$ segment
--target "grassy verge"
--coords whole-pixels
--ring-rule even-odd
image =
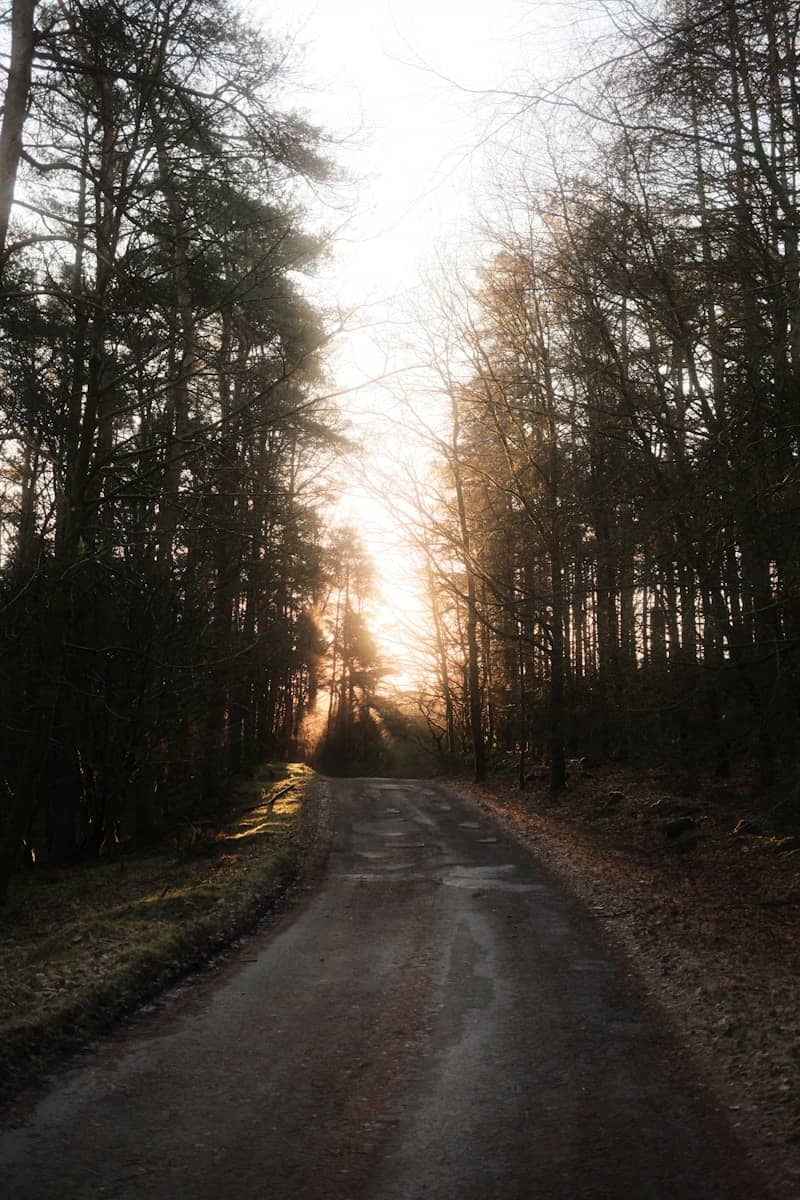
[[[9,1096],[62,1053],[81,1044],[215,952],[256,921],[298,874],[305,831],[303,819],[313,772],[302,764],[268,764],[256,772],[255,780],[238,783],[234,810],[221,825],[186,826],[177,829],[172,848],[121,854],[114,860],[65,869],[41,870],[15,878],[9,904],[0,911],[0,1098]]]

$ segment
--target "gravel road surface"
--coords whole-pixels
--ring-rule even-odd
[[[352,780],[328,785],[337,823],[324,879],[280,925],[245,942],[225,966],[105,1042],[59,1078],[21,1124],[0,1135],[0,1195],[11,1200],[142,1200],[666,1200],[757,1200],[764,1195],[726,1126],[695,1083],[679,1046],[643,1000],[623,960],[602,943],[594,920],[546,871],[467,803],[432,785],[384,780]]]

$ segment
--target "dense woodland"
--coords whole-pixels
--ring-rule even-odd
[[[800,6],[784,0],[670,0],[653,6],[617,6],[619,37],[588,89],[563,94],[557,103],[592,152],[554,160],[550,186],[510,197],[507,227],[491,230],[495,250],[475,283],[453,280],[428,331],[429,359],[448,420],[425,425],[439,465],[438,484],[415,531],[426,562],[437,670],[424,706],[437,741],[455,758],[471,748],[478,779],[497,756],[517,761],[523,781],[534,759],[546,762],[552,791],[565,787],[567,760],[672,762],[691,775],[754,768],[763,786],[796,773],[800,672],[800,424],[800,100],[797,44]]]
[[[317,477],[341,440],[325,392],[321,353],[328,335],[322,316],[305,299],[301,282],[326,248],[304,216],[304,199],[330,179],[331,167],[321,133],[280,105],[286,67],[284,51],[242,22],[225,0],[134,0],[43,3],[17,0],[5,18],[9,59],[0,143],[0,607],[2,626],[0,891],[19,856],[61,863],[96,854],[122,835],[146,839],[214,795],[225,775],[266,755],[286,752],[315,683],[323,642],[315,607],[329,581]]]
[[[345,450],[322,360],[330,329],[301,284],[327,250],[304,205],[333,175],[323,135],[280,103],[288,66],[283,48],[247,26],[225,0],[15,0],[5,14],[0,181],[0,895],[16,864],[94,857],[122,838],[150,839],[216,797],[226,777],[270,754],[288,755],[321,685],[327,766],[366,765],[380,753],[380,656],[368,628],[369,565],[355,536],[327,531],[322,483],[327,463]],[[567,758],[668,761],[721,775],[753,763],[767,786],[797,757],[800,669],[799,483],[800,255],[798,5],[787,0],[667,0],[644,7],[617,5],[617,40],[604,65],[555,98],[583,139],[582,156],[553,156],[550,184],[507,196],[508,220],[490,231],[494,252],[478,272],[453,283],[424,327],[438,418],[424,421],[436,474],[403,512],[424,566],[432,680],[420,703],[444,762],[471,760],[479,780],[493,761],[517,763],[522,783],[534,762],[546,762],[552,791],[565,787]]]

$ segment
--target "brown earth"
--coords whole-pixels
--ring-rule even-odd
[[[560,874],[596,915],[610,938],[621,945],[643,978],[648,991],[666,1011],[681,1040],[778,1197],[796,1200],[800,1188],[800,838],[787,832],[792,823],[791,805],[779,803],[763,813],[744,784],[713,784],[689,797],[664,772],[614,769],[587,771],[575,764],[567,794],[555,800],[547,796],[544,780],[532,781],[522,793],[510,780],[494,779],[482,788],[463,781],[457,786]]]

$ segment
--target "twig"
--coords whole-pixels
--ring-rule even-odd
[[[291,783],[274,793],[270,798],[267,805],[271,808],[280,797],[291,791],[295,783]]]

